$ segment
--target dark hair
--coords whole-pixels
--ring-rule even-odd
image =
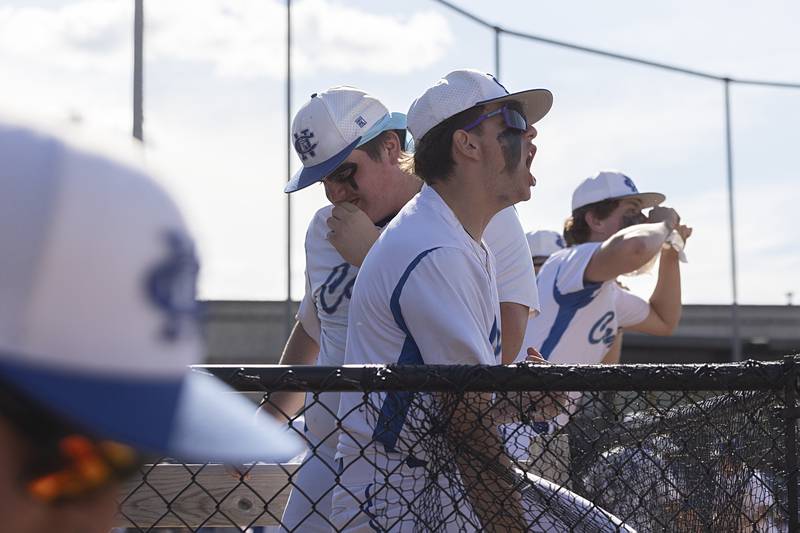
[[[619,206],[620,199],[609,199],[583,206],[573,211],[572,216],[565,221],[563,235],[567,245],[571,246],[584,243],[589,241],[591,230],[586,221],[586,214],[592,212],[598,219],[604,220]]]
[[[438,124],[424,135],[416,144],[414,156],[414,173],[429,185],[439,181],[446,180],[454,170],[455,162],[452,156],[452,139],[455,132],[474,121],[482,114],[484,106],[474,106],[455,115]],[[478,125],[474,130],[480,133],[482,125]]]
[[[381,160],[381,147],[389,133],[394,132],[398,137],[400,145],[400,152],[404,151],[405,147],[406,130],[386,130],[375,137],[363,145],[358,147],[357,149],[365,152],[370,159],[377,162]]]

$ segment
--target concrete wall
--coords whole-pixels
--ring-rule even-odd
[[[280,301],[211,301],[206,303],[206,333],[209,349],[208,363],[245,364],[277,363],[288,333],[286,322],[287,303]],[[622,357],[624,362],[725,362],[729,360],[731,347],[731,312],[729,306],[691,305],[684,308],[681,322],[674,336],[662,338],[626,333]],[[746,358],[769,359],[790,353],[800,353],[800,306],[740,306],[743,351]],[[291,304],[292,317],[296,311],[297,302]]]

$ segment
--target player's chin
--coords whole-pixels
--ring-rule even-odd
[[[535,185],[535,180],[530,172],[527,167],[520,170],[520,176],[519,183],[520,185],[519,190],[520,201],[526,201],[530,199],[532,194],[532,189]]]
[[[527,201],[531,199],[532,193],[531,187],[526,185],[527,186],[522,187],[522,188],[519,195],[519,200],[517,201]]]

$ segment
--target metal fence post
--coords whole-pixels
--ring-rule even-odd
[[[786,405],[785,428],[786,472],[789,527],[789,531],[797,533],[800,520],[798,516],[798,469],[796,425],[798,416],[797,397],[797,362],[795,356],[785,356],[784,361],[785,397]]]

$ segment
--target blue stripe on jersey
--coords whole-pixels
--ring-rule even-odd
[[[602,286],[602,282],[598,283],[587,283],[585,287],[578,291],[564,295],[560,293],[557,287],[559,270],[555,276],[555,280],[553,284],[553,297],[559,308],[554,322],[547,337],[544,341],[540,350],[541,355],[547,360],[555,348],[558,344],[572,320],[580,309],[587,306],[594,298],[598,289]]]
[[[499,356],[502,350],[501,339],[501,333],[497,325],[497,318],[496,315],[490,332],[489,339],[489,343],[493,346],[495,358]]]
[[[405,421],[413,394],[409,392],[390,392],[386,395],[373,435],[373,439],[384,444],[386,451],[395,451],[395,446],[401,429]],[[439,247],[426,250],[418,255],[408,266],[395,287],[390,300],[390,308],[396,324],[406,335],[397,364],[420,364],[424,363],[417,345],[406,325],[400,305],[400,297],[405,284],[411,273],[425,256]]]

